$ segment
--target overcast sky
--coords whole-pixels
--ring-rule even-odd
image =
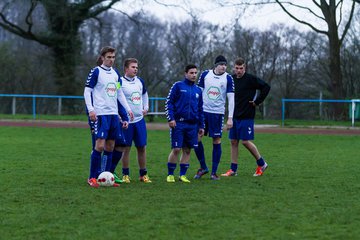
[[[115,6],[129,13],[143,9],[145,13],[151,13],[163,20],[170,20],[181,21],[190,17],[189,12],[196,15],[201,20],[208,21],[217,25],[226,25],[233,22],[235,18],[241,16],[240,19],[243,27],[248,28],[257,28],[261,30],[268,30],[272,24],[283,23],[289,26],[295,26],[298,28],[305,30],[310,30],[309,28],[296,22],[283,12],[279,5],[275,4],[271,4],[259,6],[250,6],[244,11],[244,7],[225,6],[220,8],[216,1],[208,0],[128,0],[124,0]],[[315,12],[319,13],[318,9],[312,2],[312,0],[302,0],[297,2],[299,4],[311,7]],[[308,18],[305,20],[312,20],[309,14],[302,14],[297,10],[298,17],[303,18]],[[237,2],[235,1],[221,1],[224,2]]]

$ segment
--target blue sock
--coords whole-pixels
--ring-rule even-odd
[[[231,169],[233,172],[237,172],[238,164],[236,163],[231,163]]]
[[[222,144],[213,144],[212,162],[212,174],[216,174],[218,167],[218,166],[220,162],[222,152],[221,145]]]
[[[205,159],[204,148],[202,142],[198,142],[198,147],[195,147],[194,150],[199,162],[202,169],[208,169],[206,164]]]
[[[97,178],[100,173],[101,169],[101,152],[99,152],[94,149],[91,154],[90,163],[90,178]]]
[[[105,166],[104,170],[106,171],[110,171],[112,166],[112,158],[113,152],[104,151],[103,156],[103,162],[105,165]]]
[[[256,161],[258,166],[263,166],[265,163],[264,159],[261,157]]]
[[[168,168],[168,175],[174,175],[174,171],[176,168],[177,163],[176,165],[176,163],[172,163],[168,162],[167,164]]]
[[[125,175],[129,175],[129,168],[122,168],[122,174]]]
[[[189,168],[189,164],[180,164],[180,176],[185,175],[186,175],[187,169]]]
[[[114,173],[117,166],[122,156],[122,152],[114,150],[113,152],[112,161],[112,165],[110,171],[110,172]]]
[[[140,169],[139,171],[139,175],[142,176],[143,176],[147,174],[147,170],[145,167],[144,169]]]

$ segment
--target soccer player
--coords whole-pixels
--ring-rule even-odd
[[[137,76],[138,70],[138,60],[134,58],[128,58],[124,60],[124,75],[121,79],[122,83],[122,89],[129,105],[134,115],[134,119],[130,120],[128,128],[124,132],[126,143],[122,158],[122,166],[123,182],[130,183],[131,180],[129,176],[130,174],[129,164],[130,158],[130,152],[133,141],[137,151],[137,156],[139,168],[140,181],[146,183],[152,183],[147,173],[146,162],[146,154],[147,134],[146,125],[144,117],[148,113],[149,103],[148,94],[145,85],[144,80]]]
[[[185,79],[177,82],[171,88],[166,101],[166,113],[168,124],[170,128],[171,144],[172,149],[168,158],[168,171],[167,182],[171,183],[175,182],[174,174],[181,150],[182,152],[180,162],[180,172],[179,181],[186,183],[191,183],[186,176],[187,169],[189,168],[189,164],[191,148],[197,147],[198,141],[198,135],[202,136],[204,132],[203,109],[202,91],[195,83],[197,76],[197,69],[196,65],[190,64],[185,67]]]
[[[115,49],[108,46],[101,49],[100,56],[103,64],[92,69],[88,76],[85,86],[84,93],[84,97],[90,120],[94,122],[95,146],[91,153],[90,168],[90,175],[87,183],[92,187],[98,187],[97,178],[101,171],[101,164],[102,152],[104,158],[111,162],[112,160],[112,152],[114,148],[115,139],[119,133],[119,121],[117,100],[124,106],[131,118],[133,117],[131,110],[127,103],[118,81],[120,76],[112,67],[115,60]],[[118,187],[118,184],[113,185]]]
[[[226,58],[220,54],[215,60],[213,69],[204,71],[200,76],[198,84],[202,90],[203,96],[203,106],[205,121],[205,135],[209,135],[213,140],[212,163],[212,167],[210,179],[213,180],[218,180],[220,179],[217,173],[218,166],[220,162],[222,152],[221,145],[221,141],[225,110],[226,98],[228,99],[228,110],[227,129],[231,128],[233,124],[232,117],[233,119],[234,105],[234,86],[232,77],[226,72],[227,62]],[[201,140],[202,136],[199,136],[199,140],[198,147],[194,149],[195,152],[200,164],[200,167],[194,177],[196,179],[200,179],[205,174],[209,172],[205,159],[204,148]]]
[[[270,86],[265,82],[259,78],[246,72],[246,65],[244,59],[240,58],[235,61],[233,80],[234,78],[235,90],[235,102],[234,125],[232,129],[230,129],[229,138],[231,141],[231,165],[229,170],[220,176],[237,176],[238,160],[238,149],[240,139],[243,145],[252,155],[256,159],[257,167],[253,176],[262,176],[268,165],[267,164],[259,152],[256,146],[252,141],[254,138],[254,122],[256,106],[260,105],[266,98],[270,90]],[[259,94],[256,93],[258,89]]]

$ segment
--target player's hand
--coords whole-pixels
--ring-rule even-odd
[[[144,108],[142,112],[144,117],[145,116],[146,116],[148,112],[149,111],[145,109]]]
[[[233,126],[233,119],[232,118],[228,118],[226,125],[227,129],[228,130],[232,128]]]
[[[97,118],[96,112],[95,111],[91,111],[90,113],[89,111],[89,117],[91,121],[96,122]]]
[[[122,127],[123,129],[127,129],[129,125],[130,124],[126,121],[123,121],[122,123]]]
[[[176,126],[176,122],[177,121],[173,120],[169,122],[168,123],[169,127],[171,128],[175,128]]]
[[[204,135],[204,129],[200,128],[198,132],[198,136],[201,137]]]
[[[129,116],[131,121],[134,120],[134,115],[132,111],[130,110],[129,109],[128,114]]]
[[[250,104],[254,107],[256,107],[256,103],[253,101],[249,101]]]

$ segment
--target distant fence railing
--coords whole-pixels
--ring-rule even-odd
[[[63,99],[84,99],[84,97],[82,96],[73,96],[51,95],[40,95],[34,94],[36,95],[26,94],[0,94],[0,97],[12,98],[11,107],[11,113],[12,115],[16,115],[17,98],[31,98],[32,100],[32,111],[33,119],[36,119],[37,111],[36,106],[37,108],[37,99],[46,98],[53,99],[57,99],[57,114],[62,115]],[[151,115],[162,115],[166,113],[163,111],[159,110],[164,108],[159,105],[159,102],[164,101],[167,99],[163,97],[149,97],[149,110],[148,114]],[[85,104],[84,102],[84,106],[85,108]]]
[[[352,127],[354,127],[356,117],[357,118],[359,118],[360,114],[360,99],[342,100],[334,100],[328,99],[330,100],[320,99],[282,99],[282,126],[284,126],[285,121],[286,103],[289,102],[302,103],[306,102],[313,103],[319,103],[321,109],[321,103],[350,103],[351,105],[350,114],[351,112],[351,119]]]

